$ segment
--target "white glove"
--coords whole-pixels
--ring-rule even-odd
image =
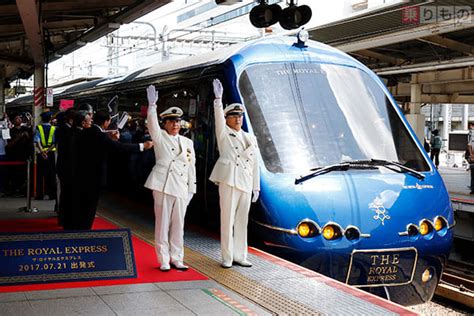
[[[221,83],[218,78],[213,80],[213,84],[214,94],[216,99],[218,98],[222,98],[223,92],[223,88]]]
[[[153,85],[150,85],[147,89],[147,94],[148,104],[151,105],[156,105],[156,103],[158,100],[158,92]]]
[[[188,193],[187,204],[188,206],[190,202],[193,197],[194,194],[192,193]]]
[[[258,200],[259,196],[259,190],[254,190],[253,189],[252,194],[253,192],[252,203],[254,203]]]

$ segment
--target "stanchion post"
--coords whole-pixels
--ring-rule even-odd
[[[30,172],[31,160],[29,157],[26,162],[27,166],[27,191],[26,200],[27,198],[26,204],[28,204],[24,207],[20,207],[19,211],[24,212],[35,213],[39,211],[38,208],[34,207],[31,207],[31,202],[32,196],[31,198],[30,178]]]

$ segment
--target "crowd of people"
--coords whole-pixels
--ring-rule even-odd
[[[26,172],[27,168],[26,164],[28,159],[32,157],[33,151],[33,140],[32,123],[31,116],[27,113],[22,114],[13,114],[11,121],[6,113],[0,122],[0,196],[7,196],[20,197],[26,195]]]
[[[31,120],[26,121],[20,116],[15,116],[9,127],[9,133],[2,133],[0,140],[0,162],[9,160],[24,162],[36,154],[36,200],[48,199],[57,201],[55,208],[58,214],[58,224],[66,230],[88,230],[92,228],[101,191],[106,184],[108,159],[111,153],[116,159],[121,153],[134,154],[154,147],[154,165],[145,183],[145,187],[153,191],[155,222],[155,248],[160,270],[165,272],[173,268],[180,270],[189,269],[184,263],[184,220],[187,208],[197,189],[194,142],[180,133],[183,111],[178,107],[169,107],[161,113],[157,114],[158,91],[151,85],[147,90],[148,107],[146,127],[131,121],[121,130],[110,128],[111,115],[103,110],[95,112],[89,104],[54,114],[48,111],[41,113],[41,123],[32,131]],[[213,83],[215,99],[214,110],[216,139],[220,156],[214,167],[209,180],[218,185],[220,201],[222,268],[229,268],[234,264],[246,267],[252,266],[247,257],[247,227],[250,204],[258,199],[260,187],[256,138],[242,130],[243,105],[235,103],[222,107],[223,86],[217,78]],[[26,170],[11,171],[9,185],[16,191],[25,190]],[[147,141],[146,130],[151,139]]]

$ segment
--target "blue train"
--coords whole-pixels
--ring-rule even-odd
[[[444,183],[392,97],[382,82],[373,72],[353,58],[331,47],[312,41],[307,41],[301,36],[296,41],[294,37],[268,37],[199,56],[163,63],[119,77],[98,80],[73,86],[58,94],[55,99],[71,98],[98,106],[118,93],[119,109],[138,113],[140,105],[146,104],[145,87],[153,83],[161,93],[158,107],[181,106],[192,125],[188,135],[194,140],[196,149],[199,199],[194,199],[191,213],[205,221],[218,215],[217,190],[207,179],[218,156],[215,142],[212,112],[212,79],[219,78],[225,87],[224,103],[241,102],[247,109],[244,128],[256,136],[261,154],[261,198],[250,214],[251,238],[269,251],[338,280],[405,305],[421,303],[431,299],[447,261],[452,242],[454,221],[452,206]]]

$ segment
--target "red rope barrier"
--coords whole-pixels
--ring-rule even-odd
[[[0,166],[5,165],[23,165],[27,163],[24,161],[2,161],[4,162],[0,162]]]

